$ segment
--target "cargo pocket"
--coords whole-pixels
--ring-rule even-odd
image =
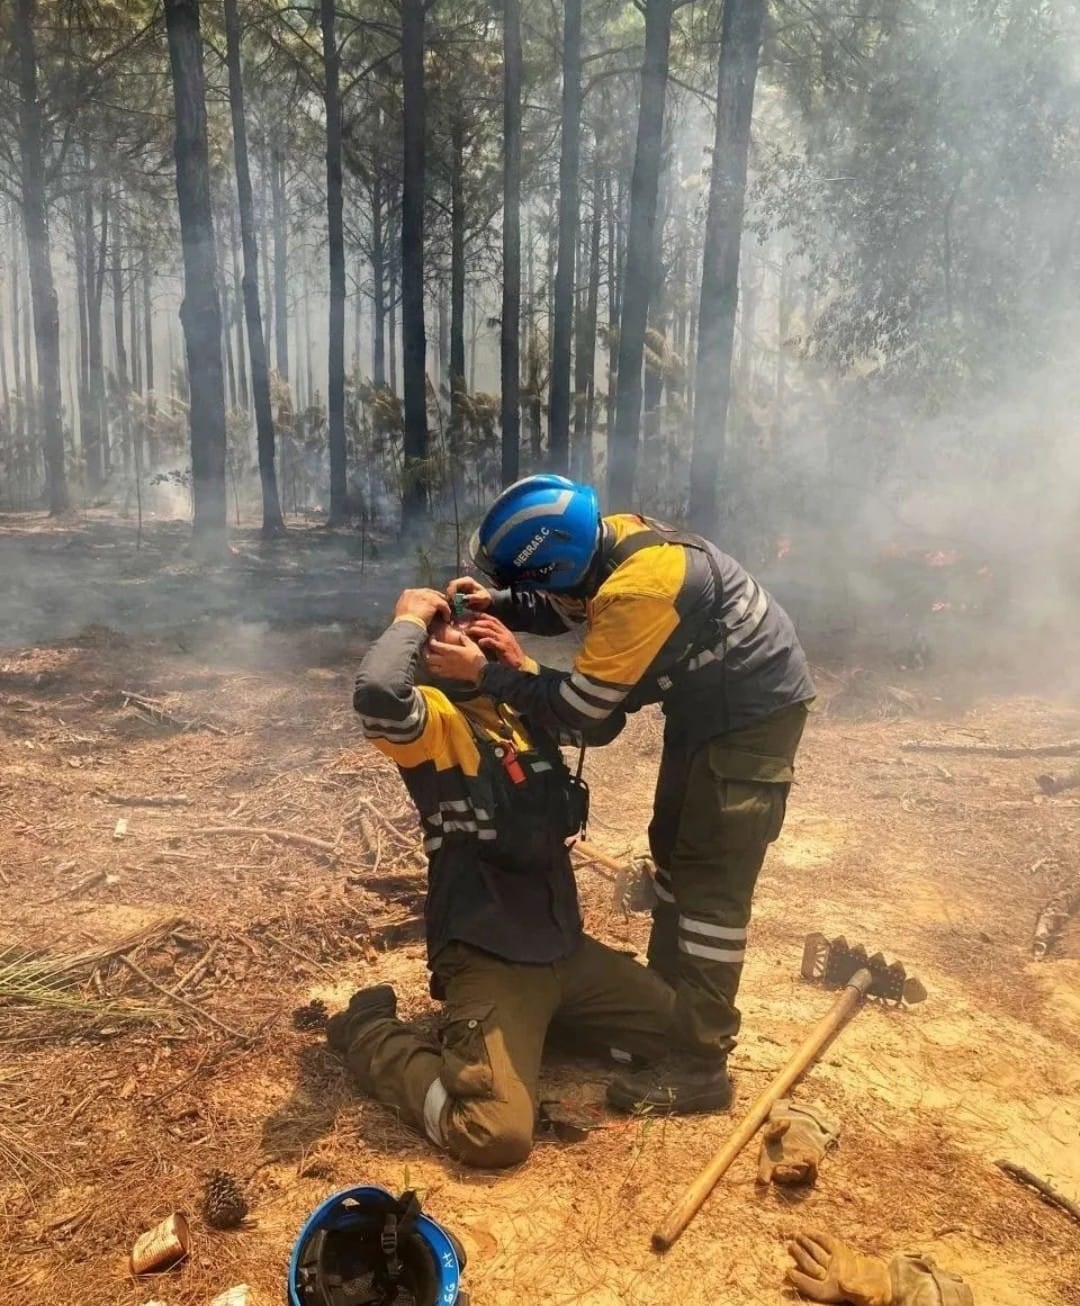
[[[728,848],[740,848],[770,844],[778,838],[784,822],[789,785],[783,783],[726,779],[721,780],[721,837]]]
[[[487,1046],[486,1033],[490,1029],[494,1008],[494,1003],[466,1003],[455,1009],[452,1018],[447,1020],[442,1029],[440,1037],[443,1051],[443,1061],[440,1077],[448,1092],[455,1097],[487,1097],[492,1095],[494,1078]]]

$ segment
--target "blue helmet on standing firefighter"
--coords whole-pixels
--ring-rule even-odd
[[[472,563],[500,588],[543,589],[555,592],[572,591],[582,584],[598,551],[601,535],[601,520],[595,489],[555,474],[540,474],[523,478],[505,489],[490,507],[470,540],[469,551]]]
[[[342,1190],[327,1198],[311,1215],[299,1234],[290,1259],[287,1306],[468,1306],[468,1298],[460,1283],[466,1260],[464,1249],[454,1235],[423,1213],[415,1192],[406,1192],[398,1199],[382,1187],[364,1186]]]

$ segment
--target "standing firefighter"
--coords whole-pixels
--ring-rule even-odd
[[[531,675],[488,663],[464,648],[434,647],[429,654],[433,670],[469,680],[550,730],[596,728],[614,714],[660,701],[666,719],[663,751],[649,833],[658,896],[648,950],[649,964],[676,987],[677,1050],[659,1070],[622,1074],[609,1087],[609,1101],[625,1109],[636,1103],[681,1112],[724,1110],[732,1101],[726,1063],[740,1024],[736,1000],[744,957],[753,890],[768,847],[780,834],[796,755],[814,688],[790,618],[738,563],[701,538],[630,513],[601,518],[594,489],[554,475],[536,475],[509,486],[489,509],[471,543],[472,561],[499,589],[493,594],[467,576],[451,583],[450,596],[461,594],[473,610],[490,613],[515,630],[555,636],[585,621],[588,631],[572,672]]]
[[[328,1023],[328,1041],[345,1059],[362,1087],[465,1164],[497,1168],[522,1162],[531,1150],[543,1045],[552,1025],[581,1046],[605,1053],[615,1045],[645,1059],[658,1059],[669,1044],[673,992],[660,976],[584,934],[567,840],[579,832],[585,818],[584,790],[566,768],[554,736],[474,686],[431,677],[427,653],[437,637],[441,648],[460,647],[485,662],[487,653],[517,668],[533,667],[508,630],[490,615],[470,621],[469,635],[447,623],[447,600],[428,589],[402,593],[391,625],[369,649],[359,670],[353,701],[369,741],[398,767],[421,820],[429,871],[424,915],[433,993],[445,1002],[438,1041],[397,1019],[395,991],[387,985],[362,990]],[[617,715],[589,734],[603,738],[620,724]]]

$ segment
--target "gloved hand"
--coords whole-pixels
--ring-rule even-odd
[[[652,857],[645,851],[629,857],[627,865],[617,873],[613,898],[613,909],[625,914],[650,912],[658,901],[654,880],[656,867]]]
[[[814,1103],[802,1104],[784,1099],[774,1104],[765,1128],[760,1154],[757,1181],[762,1184],[773,1182],[783,1185],[811,1184],[816,1181],[819,1165],[827,1150],[836,1144],[840,1127]]]
[[[851,1302],[858,1306],[893,1306],[894,1297],[889,1265],[881,1258],[864,1256],[842,1241],[829,1235],[813,1231],[805,1231],[796,1235],[795,1239],[787,1244],[787,1249],[795,1264],[787,1269],[787,1278],[803,1296],[813,1301],[826,1303]]]

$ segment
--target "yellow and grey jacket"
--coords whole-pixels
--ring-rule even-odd
[[[397,765],[420,817],[429,870],[425,915],[429,962],[450,941],[460,941],[514,962],[550,963],[571,955],[581,936],[581,919],[566,838],[571,833],[570,776],[552,735],[529,726],[517,713],[483,695],[453,703],[441,689],[415,683],[426,632],[419,623],[407,619],[394,622],[370,648],[359,669],[353,701],[367,739]]]
[[[530,676],[496,664],[486,668],[481,688],[547,728],[580,730],[603,721],[615,710],[632,710],[648,702],[661,702],[667,721],[666,732],[692,744],[747,726],[785,708],[812,699],[815,692],[803,651],[788,615],[738,562],[706,541],[640,516],[618,515],[603,519],[598,586],[590,599],[577,600],[547,593],[497,592],[490,610],[511,629],[555,636],[585,622],[588,631],[571,673]]]

